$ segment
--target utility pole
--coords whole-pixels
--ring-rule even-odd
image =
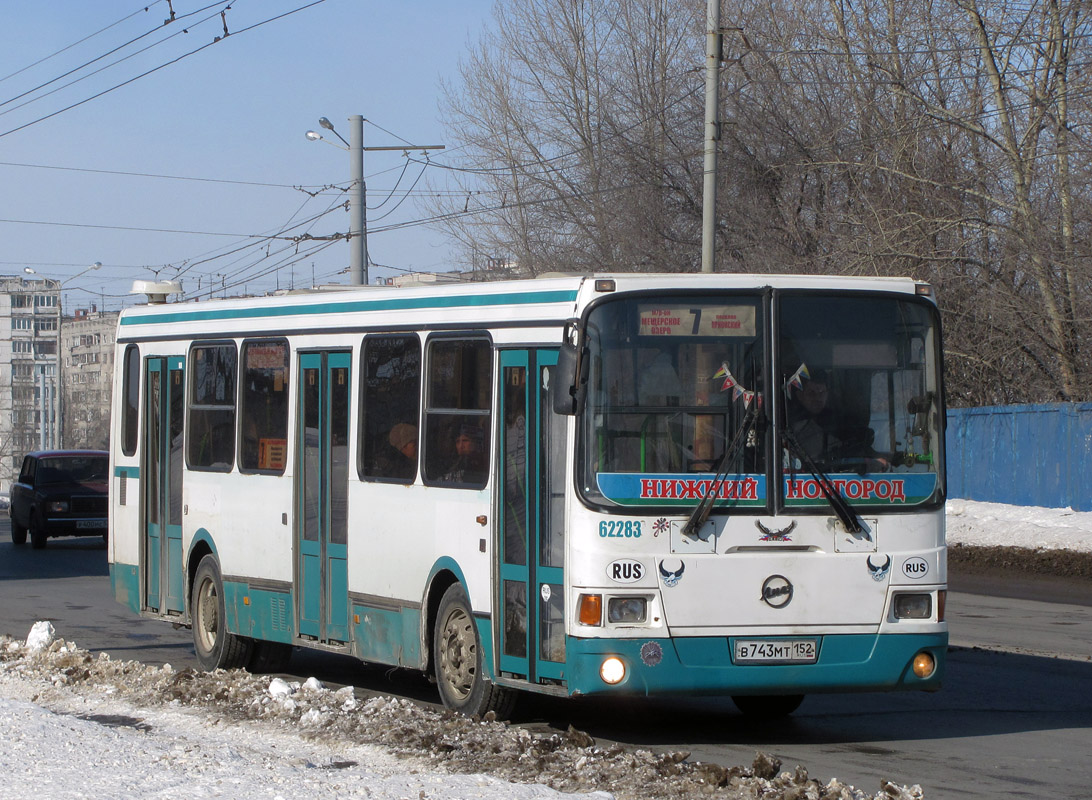
[[[350,130],[350,161],[351,173],[350,198],[350,228],[349,233],[350,255],[350,284],[355,285],[368,285],[368,259],[364,172],[364,140],[362,115],[353,115],[349,118]]]
[[[331,122],[325,117],[319,119],[320,126],[334,133],[350,152],[350,190],[349,195],[350,227],[349,234],[350,256],[350,284],[355,285],[367,285],[369,281],[368,270],[369,259],[367,237],[366,200],[366,185],[364,177],[364,152],[369,151],[402,151],[419,150],[423,151],[444,149],[445,145],[415,145],[364,147],[363,115],[349,116],[350,138],[347,142],[336,130]],[[321,135],[309,130],[306,135],[310,141],[325,140]],[[342,147],[331,142],[327,143]]]
[[[717,159],[720,136],[719,111],[719,70],[721,54],[720,0],[707,0],[706,88],[705,108],[704,167],[702,248],[701,273],[711,273],[715,271],[715,240],[717,185]]]

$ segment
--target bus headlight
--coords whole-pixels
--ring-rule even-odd
[[[647,618],[647,599],[643,597],[613,597],[608,600],[608,622],[618,624],[637,624],[644,623]]]
[[[618,657],[610,656],[604,660],[600,668],[600,675],[603,681],[610,685],[616,685],[622,681],[625,677],[626,671],[624,663]]]
[[[893,606],[893,611],[896,619],[929,619],[932,615],[932,602],[930,594],[918,594],[902,593],[894,595]]]

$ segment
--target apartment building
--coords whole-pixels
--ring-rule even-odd
[[[0,493],[7,493],[20,468],[25,452],[50,448],[107,448],[113,348],[118,313],[79,309],[70,317],[61,316],[61,282],[52,279],[0,275]]]
[[[30,450],[57,446],[60,440],[58,427],[60,403],[59,383],[60,282],[49,279],[18,276],[0,276],[0,491],[7,492],[21,465],[23,455]]]
[[[102,312],[93,307],[89,309],[78,309],[70,316],[63,316],[61,327],[62,386],[61,395],[61,422],[62,442],[65,447],[84,449],[109,449],[109,422],[114,346],[118,312]]]

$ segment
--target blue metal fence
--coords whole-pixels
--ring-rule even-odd
[[[948,410],[947,448],[948,492],[950,497],[1030,506],[1067,507],[1083,511],[1092,510],[1092,402],[955,409]]]

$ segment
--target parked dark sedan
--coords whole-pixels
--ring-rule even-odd
[[[36,451],[25,456],[17,482],[12,485],[10,496],[11,537],[15,545],[25,544],[29,530],[33,548],[44,548],[49,537],[99,535],[106,541],[108,529],[108,452],[95,450]]]

